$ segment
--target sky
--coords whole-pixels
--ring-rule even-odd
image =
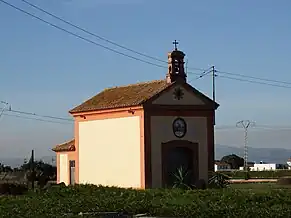
[[[289,64],[291,56],[291,13],[291,2],[287,0],[275,1],[271,0],[243,1],[223,0],[219,1],[213,0],[182,0],[178,1],[170,0],[49,0],[28,0],[32,3],[102,37],[145,54],[167,61],[167,53],[173,49],[172,40],[179,40],[179,49],[185,53],[188,64],[188,82],[206,95],[212,96],[211,76],[195,79],[201,72],[190,68],[207,69],[213,65],[220,71],[276,80],[291,82],[291,77]],[[0,2],[0,24],[1,28],[0,41],[0,100],[8,102],[13,109],[45,115],[70,118],[68,111],[105,88],[114,86],[165,78],[165,69],[128,58],[85,41],[50,26],[16,10]],[[255,147],[277,147],[290,148],[291,134],[291,102],[289,96],[291,89],[264,85],[224,78],[222,76],[233,76],[220,73],[216,80],[216,99],[220,106],[216,114],[217,126],[229,126],[225,129],[216,129],[216,143],[234,146],[243,146],[243,131],[235,128],[236,121],[247,119],[255,121],[257,126],[266,125],[273,127],[269,129],[251,128],[249,136],[249,145]],[[53,155],[50,148],[73,137],[73,124],[69,123],[64,124],[44,122],[3,115],[0,119],[0,157],[19,157],[28,156],[31,149],[35,149],[37,156]],[[5,0],[12,4],[58,26],[100,44],[156,64],[163,64],[121,49],[69,26],[25,4],[20,0]],[[290,129],[281,130],[281,126],[286,126]],[[5,112],[9,115],[17,114]]]

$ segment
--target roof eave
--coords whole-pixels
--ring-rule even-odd
[[[60,152],[71,152],[76,151],[75,146],[73,147],[75,148],[62,149],[54,148],[51,150],[57,153]]]
[[[129,105],[117,107],[112,107],[97,109],[91,109],[76,111],[69,111],[69,112],[72,116],[87,115],[91,114],[100,113],[109,112],[122,111],[130,109],[133,110],[138,109],[142,109],[143,104],[142,103],[138,103],[138,104]]]

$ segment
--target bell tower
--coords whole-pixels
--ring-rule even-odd
[[[185,82],[186,84],[186,78],[187,76],[184,69],[184,60],[185,54],[177,49],[178,42],[175,40],[173,43],[175,47],[175,49],[171,52],[168,53],[168,72],[166,76],[166,79],[167,83],[171,83],[177,81]]]

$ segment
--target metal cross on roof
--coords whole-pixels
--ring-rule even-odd
[[[175,40],[173,43],[175,47],[175,50],[177,50],[177,45],[180,43]]]

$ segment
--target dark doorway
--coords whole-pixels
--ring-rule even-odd
[[[164,184],[168,187],[172,187],[179,178],[176,177],[183,177],[185,185],[189,185],[193,184],[192,177],[193,179],[193,157],[192,150],[186,147],[174,147],[176,148],[171,148],[167,153],[166,158],[165,156],[166,172],[166,184]]]
[[[192,186],[198,179],[198,168],[199,170],[198,163],[198,144],[187,141],[182,140],[180,141],[173,141],[166,143],[162,143],[162,155],[163,177],[163,186],[170,188],[176,184],[182,181],[186,186]]]
[[[70,185],[74,185],[75,183],[75,160],[71,160],[69,161],[70,167]]]

